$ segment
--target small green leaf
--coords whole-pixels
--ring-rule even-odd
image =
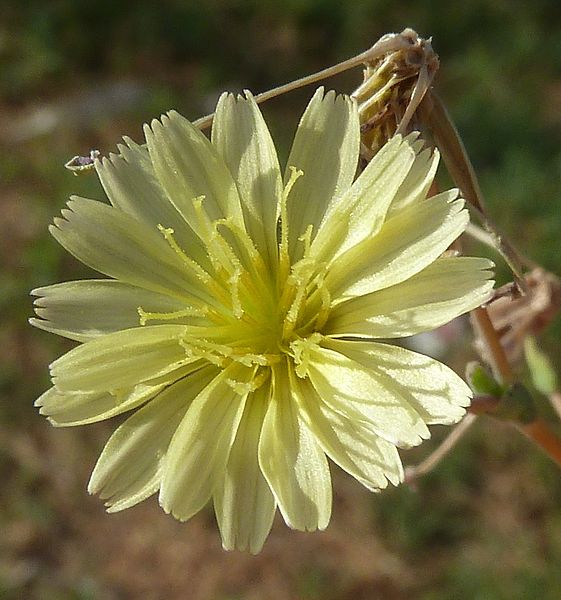
[[[466,369],[466,378],[471,388],[475,394],[484,395],[489,395],[496,398],[500,398],[506,393],[506,388],[497,382],[491,374],[479,363],[474,361],[467,364]]]

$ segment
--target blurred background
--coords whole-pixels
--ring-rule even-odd
[[[124,134],[141,141],[141,124],[171,107],[194,119],[211,111],[220,91],[248,88],[256,93],[348,58],[372,45],[383,34],[410,26],[432,41],[442,63],[435,85],[451,111],[478,172],[491,214],[525,254],[555,273],[561,273],[561,8],[558,0],[387,1],[293,0],[172,0],[124,2],[112,0],[0,0],[0,309],[0,596],[4,599],[76,600],[165,599],[223,600],[464,599],[561,599],[561,470],[510,427],[481,417],[455,451],[413,488],[404,486],[374,496],[334,467],[335,496],[332,523],[325,533],[293,533],[278,519],[260,556],[223,552],[210,508],[183,525],[162,512],[153,498],[123,513],[106,516],[101,500],[87,496],[86,483],[95,461],[116,422],[57,431],[38,415],[32,401],[49,386],[46,366],[71,344],[26,325],[31,312],[30,288],[94,275],[63,251],[47,233],[47,227],[71,193],[104,199],[94,174],[75,177],[62,166],[71,157],[94,148],[108,154]],[[286,157],[297,121],[313,89],[309,88],[272,101],[263,107],[282,157]],[[460,372],[473,354],[468,328],[458,325],[436,339],[434,351]],[[559,367],[560,320],[555,321],[540,341]],[[418,463],[447,431],[435,428],[433,441],[402,455],[406,465]],[[348,93],[361,82],[360,68],[326,83]],[[505,281],[508,273],[501,265],[500,278]]]

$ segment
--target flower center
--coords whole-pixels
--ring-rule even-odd
[[[311,256],[312,224],[298,240],[303,246],[302,257],[292,264],[288,244],[287,200],[293,186],[303,173],[291,166],[291,176],[283,191],[280,209],[278,254],[272,269],[268,267],[247,233],[230,219],[211,220],[205,210],[203,197],[194,199],[193,204],[200,223],[197,232],[204,244],[210,263],[204,268],[187,255],[175,240],[173,230],[160,225],[159,229],[167,242],[180,258],[186,269],[201,282],[201,295],[194,303],[177,312],[163,313],[150,312],[143,307],[138,308],[140,324],[145,325],[153,321],[178,321],[186,326],[180,341],[189,357],[206,359],[221,367],[234,360],[248,366],[267,367],[279,362],[284,354],[296,362],[298,375],[304,376],[308,344],[318,343],[322,326],[327,322],[331,297],[324,283],[326,267]]]

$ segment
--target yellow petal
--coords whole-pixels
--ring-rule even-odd
[[[67,282],[35,289],[30,293],[38,297],[34,303],[35,312],[42,320],[33,319],[31,323],[38,327],[81,342],[87,341],[109,333],[140,326],[138,308],[142,307],[146,312],[163,313],[179,313],[187,308],[186,303],[176,298],[113,280],[87,280]],[[193,318],[182,321],[196,324]]]
[[[396,285],[340,303],[332,310],[324,331],[327,335],[344,336],[362,336],[376,338],[392,338],[412,335],[438,327],[475,308],[487,301],[493,288],[492,274],[489,270],[494,264],[486,259],[466,257],[445,257],[437,259],[434,263],[412,277]]]
[[[50,422],[55,426],[74,426],[87,424],[107,419],[138,407],[154,396],[163,389],[164,385],[144,385],[140,384],[129,390],[121,390],[117,393],[103,392],[62,392],[53,387],[48,390],[36,400],[35,405],[40,407],[40,414],[48,417]]]
[[[303,171],[303,176],[296,182],[289,195],[287,204],[288,216],[289,247],[293,262],[302,256],[303,246],[298,240],[305,232],[308,226],[312,225],[315,236],[329,204],[347,191],[351,184],[355,175],[358,161],[360,140],[358,115],[355,102],[345,96],[336,96],[335,92],[331,91],[324,95],[324,88],[318,88],[301,119],[287,163],[288,167],[285,174],[285,184],[291,179],[290,167],[294,167]]]
[[[148,150],[145,146],[138,145],[129,138],[124,138],[126,145],[119,145],[120,155],[114,154],[95,162],[97,173],[110,201],[115,207],[132,216],[154,230],[160,225],[174,230],[176,240],[182,248],[189,248],[190,256],[206,268],[208,262],[205,249],[198,237],[172,203],[157,179]]]
[[[325,340],[325,346],[346,356],[368,371],[386,387],[395,389],[398,394],[408,402],[427,424],[453,424],[465,415],[465,407],[469,405],[472,394],[471,390],[461,378],[448,367],[433,359],[400,347],[382,343],[335,340]]]
[[[400,136],[393,137],[377,154],[343,196],[335,199],[330,205],[312,247],[313,254],[319,259],[333,261],[347,250],[366,238],[373,236],[380,230],[385,220],[389,208],[415,160],[414,141],[418,134],[414,133],[404,139]]]
[[[106,500],[111,512],[125,509],[137,503],[157,491],[160,481],[163,461],[172,437],[194,398],[218,372],[217,367],[207,366],[181,380],[168,388],[126,420],[111,436],[98,460],[90,479],[88,491]]]
[[[195,361],[198,357],[188,356],[181,343],[186,327],[179,325],[158,325],[115,332],[90,341],[71,350],[51,364],[51,374],[54,385],[61,391],[103,391],[131,387],[142,382],[159,377],[176,369],[180,366]]]
[[[267,263],[272,267],[277,256],[277,243],[276,234],[278,214],[283,187],[277,153],[267,126],[260,111],[251,94],[246,91],[246,98],[225,93],[221,96],[217,106],[212,129],[212,142],[233,176],[239,192],[247,230],[257,248],[261,252]]]
[[[201,509],[210,499],[224,473],[230,452],[243,412],[249,389],[241,394],[235,383],[247,383],[252,377],[254,370],[243,366],[238,363],[232,363],[218,374],[200,393],[194,400],[187,413],[177,428],[169,447],[164,466],[159,501],[164,510],[180,520],[187,520]]]
[[[50,229],[51,233],[60,244],[83,263],[104,274],[127,283],[154,291],[189,298],[203,298],[206,302],[210,299],[199,279],[186,269],[180,257],[169,245],[158,231],[149,227],[131,216],[115,208],[102,203],[74,196],[62,213],[63,218],[56,218]]]
[[[324,452],[318,444],[313,434],[307,429],[297,404],[292,397],[287,364],[276,365],[273,373],[272,396],[265,418],[259,446],[259,464],[274,494],[285,522],[292,528],[304,531],[312,531],[327,527],[331,513],[332,494],[329,467]]]
[[[317,347],[309,350],[309,359],[307,373],[311,382],[319,396],[334,411],[347,416],[350,420],[356,420],[387,441],[399,447],[409,447],[417,445],[430,436],[428,429],[419,414],[400,393],[400,388],[385,378],[377,377],[375,372],[343,354],[327,348]],[[327,339],[324,344],[332,344]]]
[[[175,111],[171,111],[166,115],[162,116],[161,121],[153,120],[150,127],[145,126],[146,140],[156,175],[170,200],[196,233],[200,227],[199,219],[193,204],[193,199],[205,196],[205,210],[212,221],[224,218],[232,218],[237,225],[243,228],[243,219],[239,196],[232,176],[219,154],[202,132]]]
[[[224,474],[213,495],[215,511],[222,538],[223,546],[226,550],[246,550],[254,554],[260,551],[271,528],[276,508],[275,500],[258,464],[258,445],[264,418],[270,395],[270,386],[266,383],[248,397],[243,415],[228,460]]]
[[[320,397],[307,379],[292,377],[292,385],[294,397],[298,403],[304,420],[307,426],[313,433],[328,456],[341,467],[369,489],[375,491],[386,487],[389,479],[395,486],[403,479],[403,471],[400,459],[395,446],[375,434],[359,421],[333,409]]]
[[[450,201],[455,194],[444,193],[419,203],[411,204],[386,222],[378,234],[362,241],[337,258],[331,265],[325,280],[336,302],[348,297],[364,295],[399,283],[413,276],[438,258],[465,229],[469,220],[469,215],[463,208],[464,204],[463,200]]]
[[[423,150],[424,140],[418,140],[412,145],[416,152],[415,160],[410,169],[406,177],[396,193],[388,211],[387,218],[391,217],[396,212],[415,202],[421,201],[425,199],[435,176],[439,164],[440,154],[436,147],[434,150],[427,148]]]

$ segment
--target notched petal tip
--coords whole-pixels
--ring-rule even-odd
[[[324,98],[325,92],[325,86],[322,85],[317,88],[312,98],[312,100],[316,98],[317,96],[320,100]]]
[[[420,131],[416,130],[411,132],[404,137],[403,138],[402,134],[397,134],[396,137],[400,137],[403,141],[411,146],[416,142],[421,134]]]
[[[45,322],[41,319],[38,319],[34,317],[30,317],[28,320],[28,323],[33,326],[39,329],[43,329],[44,328],[40,325]]]
[[[451,189],[447,191],[450,196],[448,200],[448,203],[452,203],[457,201],[461,201],[462,203],[462,207],[465,206],[465,199],[461,197],[461,192],[459,188],[451,188]]]
[[[178,512],[174,510],[172,500],[161,497],[163,496],[162,492],[164,491],[161,487],[158,498],[158,503],[162,510],[167,514],[171,516],[175,519],[180,522],[185,522],[189,520],[193,515],[186,516],[178,514]]]
[[[335,105],[345,110],[352,109],[353,104],[356,104],[356,101],[346,94],[336,94],[334,102]]]
[[[69,201],[68,208],[61,209],[61,217],[53,219],[53,222],[59,229],[66,225],[72,217],[74,212]]]
[[[42,298],[47,295],[46,294],[46,290],[51,286],[43,286],[36,288],[32,289],[29,293],[29,295],[36,298],[34,301],[34,305]]]
[[[40,408],[41,407],[44,405],[44,397],[46,393],[47,392],[45,392],[34,401],[34,407]],[[40,414],[42,414],[41,411]]]
[[[133,162],[135,158],[134,154],[130,153],[146,151],[146,148],[136,143],[133,139],[128,136],[123,136],[122,139],[124,144],[120,143],[116,145],[118,149],[121,157],[128,162]]]
[[[186,125],[191,127],[192,125],[191,121],[174,109],[173,109],[166,112],[161,118],[163,125],[169,125],[165,122],[169,120],[169,124],[177,124],[181,126],[185,126]]]
[[[155,118],[150,121],[150,123],[145,123],[143,126],[143,130],[145,137],[146,141],[148,144],[162,131],[164,119],[168,119],[163,114],[160,118],[161,120]]]
[[[328,104],[330,104],[338,109],[348,110],[349,108],[356,107],[357,104],[355,99],[346,94],[341,94],[334,90],[328,90],[327,93],[322,85],[316,91],[310,102],[310,104],[314,101],[323,104],[322,110],[326,109]]]
[[[53,224],[49,225],[48,228],[49,233],[56,239],[60,231],[64,229],[64,226],[69,222],[63,218],[59,217],[55,217],[53,220]]]
[[[111,166],[115,167],[119,166],[121,160],[125,160],[121,152],[121,154],[110,152],[108,157],[103,157],[101,164],[103,168],[111,168]],[[121,144],[121,148],[124,148]]]

